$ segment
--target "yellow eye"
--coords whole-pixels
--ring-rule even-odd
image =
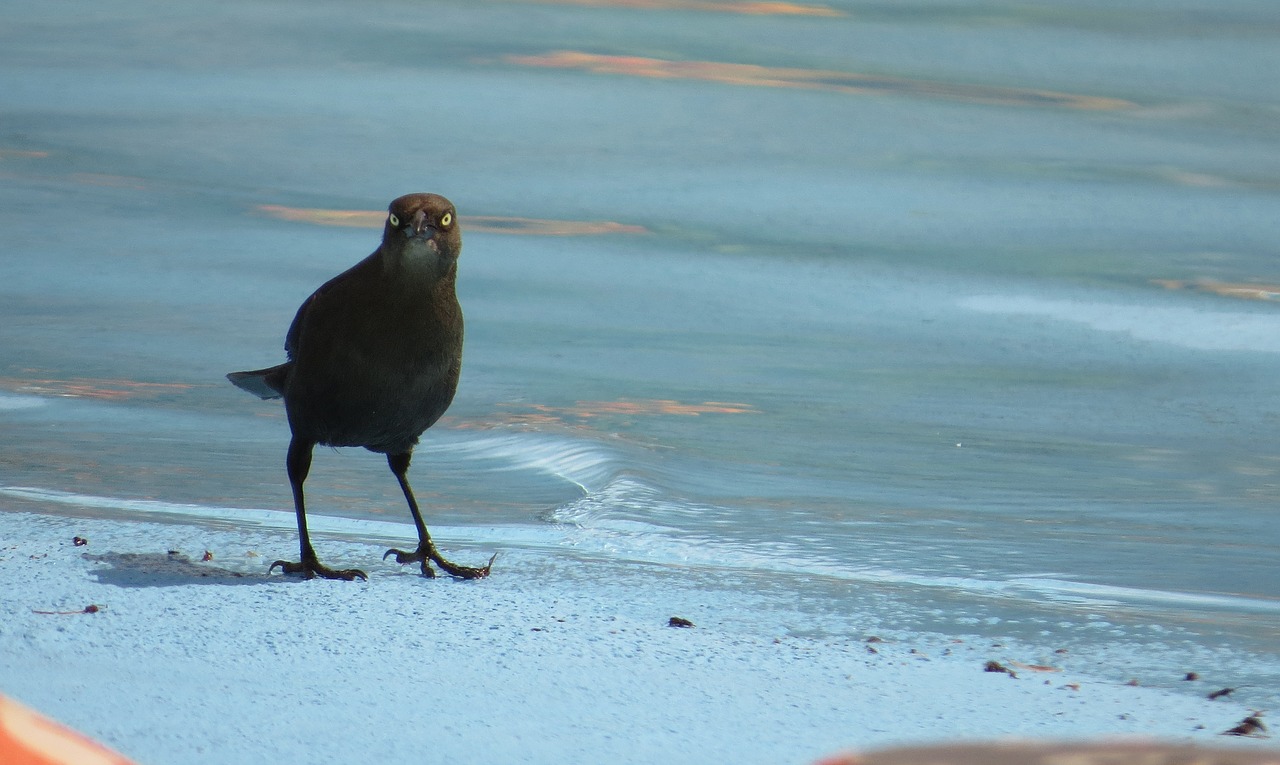
[[[393,213],[391,213],[388,219],[390,223],[393,227],[398,227],[400,222],[397,216]]]
[[[442,227],[447,227],[451,225],[453,218],[451,213],[447,212],[442,216],[440,223]]]

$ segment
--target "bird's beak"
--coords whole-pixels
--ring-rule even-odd
[[[425,237],[429,238],[433,229],[429,223],[425,211],[420,210],[414,214],[407,227],[406,233],[411,237]]]

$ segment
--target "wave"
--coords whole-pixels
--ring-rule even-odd
[[[578,486],[582,492],[587,493],[604,487],[621,466],[618,456],[594,443],[548,435],[528,433],[509,434],[474,437],[419,447],[418,451],[431,451],[446,454],[452,459],[490,460],[499,463],[498,470],[530,470],[559,478]]]
[[[1280,600],[1227,593],[1173,591],[1091,583],[1051,574],[998,577],[935,574],[909,568],[852,563],[840,554],[843,544],[826,537],[811,538],[745,517],[746,509],[705,504],[676,497],[641,465],[593,441],[541,434],[516,433],[472,438],[444,447],[454,456],[493,460],[510,470],[534,470],[569,481],[581,489],[582,496],[555,506],[541,517],[557,532],[551,535],[522,533],[509,538],[510,543],[571,547],[577,553],[656,564],[756,571],[826,578],[830,581],[921,588],[978,596],[1085,607],[1161,606],[1189,609],[1201,608],[1272,614],[1280,613]]]

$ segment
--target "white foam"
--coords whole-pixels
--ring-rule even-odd
[[[685,534],[665,526],[616,516],[621,508],[660,518],[666,501],[654,490],[630,478],[619,478],[587,496],[556,509],[549,518],[556,525],[484,527],[432,526],[433,536],[467,543],[539,550],[572,548],[576,553],[668,565],[692,565],[709,568],[765,571],[823,577],[839,580],[920,587],[1002,597],[1027,597],[1027,593],[1060,602],[1104,607],[1128,604],[1156,604],[1280,613],[1280,601],[1224,594],[1163,591],[1079,582],[1048,576],[1014,578],[1003,580],[956,576],[939,576],[874,567],[849,566],[811,554],[799,544],[787,542],[737,542]],[[0,495],[31,501],[172,518],[237,528],[254,528],[290,532],[296,528],[293,512],[98,496],[23,486],[0,486]],[[354,540],[394,541],[412,537],[415,531],[407,521],[363,519],[308,514],[309,528],[313,533]]]
[[[1072,581],[1053,578],[1017,578],[1007,581],[1007,587],[1013,589],[1027,589],[1060,599],[1064,596],[1084,602],[1099,604],[1130,603],[1152,603],[1174,605],[1181,607],[1219,608],[1270,613],[1280,613],[1280,601],[1226,594],[1181,592],[1146,589]]]
[[[270,510],[99,496],[24,486],[0,486],[0,495],[34,502],[120,512],[230,528],[253,528],[291,533],[296,531],[296,518],[292,510]],[[564,545],[564,532],[550,526],[507,526],[497,527],[449,526],[432,523],[430,529],[434,538],[484,546],[497,544],[528,549],[545,549]],[[324,515],[309,512],[307,516],[309,531],[316,534],[351,540],[401,541],[415,536],[416,532],[410,521],[364,519]]]
[[[506,462],[509,470],[533,470],[560,478],[576,485],[585,492],[596,490],[607,484],[617,460],[613,455],[595,445],[556,437],[520,433],[478,437],[434,447],[446,451],[453,457],[469,457],[475,459],[491,459]]]
[[[817,554],[797,541],[733,541],[693,534],[680,534],[678,530],[656,524],[617,517],[620,511],[630,511],[627,515],[651,518],[671,517],[672,504],[657,491],[629,477],[619,477],[600,490],[554,510],[550,519],[572,527],[565,532],[576,550],[660,564],[696,565],[710,568],[771,571],[804,576],[818,576],[855,583],[878,583],[966,593],[971,595],[1055,601],[1059,603],[1099,607],[1159,604],[1191,608],[1216,608],[1280,614],[1280,601],[1226,594],[1169,591],[1106,585],[1070,580],[1048,575],[999,579],[922,573],[870,566],[855,566]],[[697,510],[696,506],[682,505],[680,511]]]

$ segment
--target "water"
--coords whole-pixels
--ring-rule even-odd
[[[0,507],[292,527],[282,461],[288,432],[280,405],[255,401],[223,381],[224,372],[278,363],[292,312],[313,288],[375,247],[376,227],[320,225],[324,210],[375,211],[409,190],[446,193],[462,211],[465,241],[459,290],[469,324],[463,378],[455,406],[418,449],[412,474],[436,535],[472,552],[524,546],[583,558],[599,571],[641,562],[758,591],[792,631],[845,635],[926,632],[1019,645],[1028,658],[1062,648],[1096,661],[1099,676],[1176,687],[1186,670],[1211,675],[1260,708],[1280,704],[1280,491],[1280,308],[1280,132],[1280,11],[1271,3],[855,4],[773,6],[780,14],[540,3],[221,4],[217,8],[70,2],[53,9],[8,3],[0,36]],[[354,450],[318,453],[310,494],[330,533],[374,536],[407,519],[381,458]]]

